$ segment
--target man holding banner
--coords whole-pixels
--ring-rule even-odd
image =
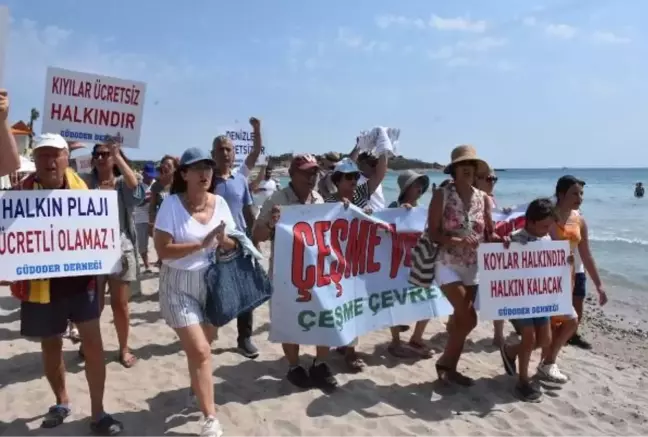
[[[279,220],[281,206],[296,205],[323,204],[323,199],[314,189],[316,185],[319,167],[315,158],[311,155],[296,155],[293,159],[289,168],[290,182],[287,187],[277,191],[265,202],[255,224],[253,232],[253,238],[256,243],[270,240],[272,244],[269,276],[273,278],[273,268],[275,248],[275,226]],[[316,356],[308,372],[299,364],[299,344],[282,343],[284,353],[289,363],[289,370],[286,378],[298,388],[309,388],[313,385],[327,392],[335,389],[338,384],[329,366],[325,361],[329,353],[329,346],[316,346]],[[275,294],[286,293],[287,290],[275,287]]]
[[[96,287],[96,275],[71,275],[49,279],[33,279],[16,281],[11,284],[12,294],[21,300],[21,335],[40,340],[45,375],[55,395],[56,403],[45,415],[41,426],[46,429],[60,426],[71,413],[70,402],[65,382],[65,368],[62,352],[62,337],[68,326],[69,321],[75,323],[81,336],[85,358],[85,368],[91,403],[92,418],[91,427],[92,432],[99,435],[117,435],[123,431],[123,425],[104,412],[103,402],[106,371],[103,346],[99,323],[100,311]],[[21,182],[20,190],[89,190],[81,177],[69,167],[69,151],[67,142],[58,134],[43,134],[33,149],[36,171]],[[103,273],[100,268],[94,273]]]

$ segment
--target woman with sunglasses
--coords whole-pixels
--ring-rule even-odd
[[[359,184],[361,173],[358,167],[354,161],[348,158],[344,158],[335,166],[331,175],[331,181],[336,188],[336,192],[325,198],[324,202],[342,202],[346,205],[352,204],[363,209],[367,214],[372,212],[369,206],[371,196],[382,182],[387,170],[387,155],[383,154],[379,159],[376,167],[376,171],[364,183]],[[361,371],[365,364],[360,360],[356,353],[355,348],[357,344],[357,338],[350,345],[338,349],[339,353],[344,353],[346,362],[349,368],[355,372]]]
[[[207,296],[206,271],[210,264],[210,253],[215,249],[227,251],[236,248],[237,242],[226,235],[226,230],[236,229],[233,216],[224,198],[213,194],[215,182],[214,173],[215,163],[207,152],[197,148],[190,148],[184,152],[180,160],[180,165],[175,172],[170,196],[162,204],[155,225],[154,238],[155,248],[163,264],[160,271],[160,305],[161,313],[167,324],[175,331],[186,354],[192,391],[204,416],[201,436],[220,437],[223,432],[216,415],[212,370],[211,343],[216,334],[215,328],[205,320],[205,311]]]
[[[117,141],[111,138],[108,142],[101,144],[95,144],[92,153],[92,171],[88,176],[86,182],[90,189],[117,190],[122,258],[120,271],[107,277],[98,278],[98,292],[101,308],[103,309],[106,282],[111,296],[110,300],[119,344],[118,362],[128,369],[135,364],[137,359],[130,351],[128,345],[129,327],[129,312],[128,303],[130,291],[130,283],[137,280],[136,232],[133,217],[134,208],[141,203],[145,196],[145,188],[129,165]]]
[[[494,196],[494,189],[497,182],[498,178],[493,170],[488,171],[490,172],[481,172],[476,175],[475,182],[475,187],[488,195],[488,198],[491,205],[491,210],[496,209],[496,204]],[[493,340],[493,344],[499,347],[504,343],[504,320],[497,320],[493,322],[494,331]]]

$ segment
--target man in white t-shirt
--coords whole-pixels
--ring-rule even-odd
[[[273,167],[266,167],[261,169],[256,179],[250,183],[249,187],[253,195],[255,206],[258,213],[266,200],[272,196],[272,194],[280,188],[280,183],[272,177]]]

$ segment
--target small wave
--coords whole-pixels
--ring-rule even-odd
[[[621,237],[599,237],[590,235],[589,240],[601,243],[619,243],[632,245],[637,246],[648,246],[648,241],[640,239],[632,239]]]

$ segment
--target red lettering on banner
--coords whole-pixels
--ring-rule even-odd
[[[562,281],[562,277],[558,276],[553,276],[549,277],[519,279],[497,280],[490,280],[490,289],[491,297],[496,298],[516,297],[528,295],[558,294],[563,292]]]
[[[322,221],[314,223],[314,231],[316,240],[317,254],[316,287],[323,287],[329,285],[331,281],[331,277],[325,273],[325,262],[331,253],[331,249],[326,242],[325,237],[325,233],[328,232],[331,226],[331,222],[323,222]]]
[[[392,245],[390,271],[389,274],[392,279],[396,278],[401,266],[411,267],[411,252],[417,243],[421,233],[398,233],[395,225],[392,224],[390,230],[392,234]]]
[[[388,226],[381,225],[383,224],[372,223],[370,229],[368,240],[367,257],[367,262],[366,273],[377,273],[380,269],[380,263],[375,261],[375,250],[377,246],[379,246],[382,239],[378,234],[378,230],[383,230],[392,231]]]
[[[346,261],[341,246],[341,241],[347,241],[349,233],[348,225],[348,221],[344,219],[339,219],[334,221],[331,227],[331,249],[336,258],[330,262],[330,274],[331,280],[335,283],[337,291],[336,297],[341,296],[342,292],[341,281],[346,269]]]
[[[313,235],[312,230],[309,224],[305,222],[300,222],[295,224],[293,228],[292,277],[292,282],[298,291],[297,302],[308,302],[312,299],[311,290],[315,284],[316,270],[314,266],[305,266],[305,257],[306,245],[311,246],[315,246],[315,239]]]
[[[298,301],[302,302],[311,301],[311,290],[316,287],[324,287],[334,282],[337,291],[336,296],[341,296],[342,292],[341,280],[348,277],[378,272],[382,266],[375,258],[375,250],[380,244],[382,239],[378,234],[379,230],[385,229],[390,230],[383,225],[364,220],[356,219],[349,221],[345,219],[338,219],[332,222],[328,221],[318,221],[311,225],[305,222],[299,222],[293,227],[292,280],[293,285],[297,288],[299,296]],[[317,250],[315,265],[305,265],[306,246],[315,246]],[[346,248],[342,251],[342,242],[346,242]],[[330,269],[327,273],[327,263]]]
[[[347,243],[345,257],[347,262],[345,274],[345,278],[349,278],[351,276],[357,276],[365,273],[367,255],[366,250],[369,228],[371,223],[367,221],[356,219],[352,219],[350,226],[349,237]]]
[[[562,281],[562,277],[559,276],[555,277],[533,278],[527,278],[526,283],[527,293],[530,295],[556,294],[563,293]]]
[[[82,107],[51,103],[50,119],[62,121],[100,126],[115,127],[122,129],[134,129],[135,121],[135,115],[131,113],[97,108]]]
[[[484,261],[484,270],[503,270],[520,269],[519,256],[518,252],[510,251],[506,251],[504,252],[490,253],[486,253],[483,255]]]

